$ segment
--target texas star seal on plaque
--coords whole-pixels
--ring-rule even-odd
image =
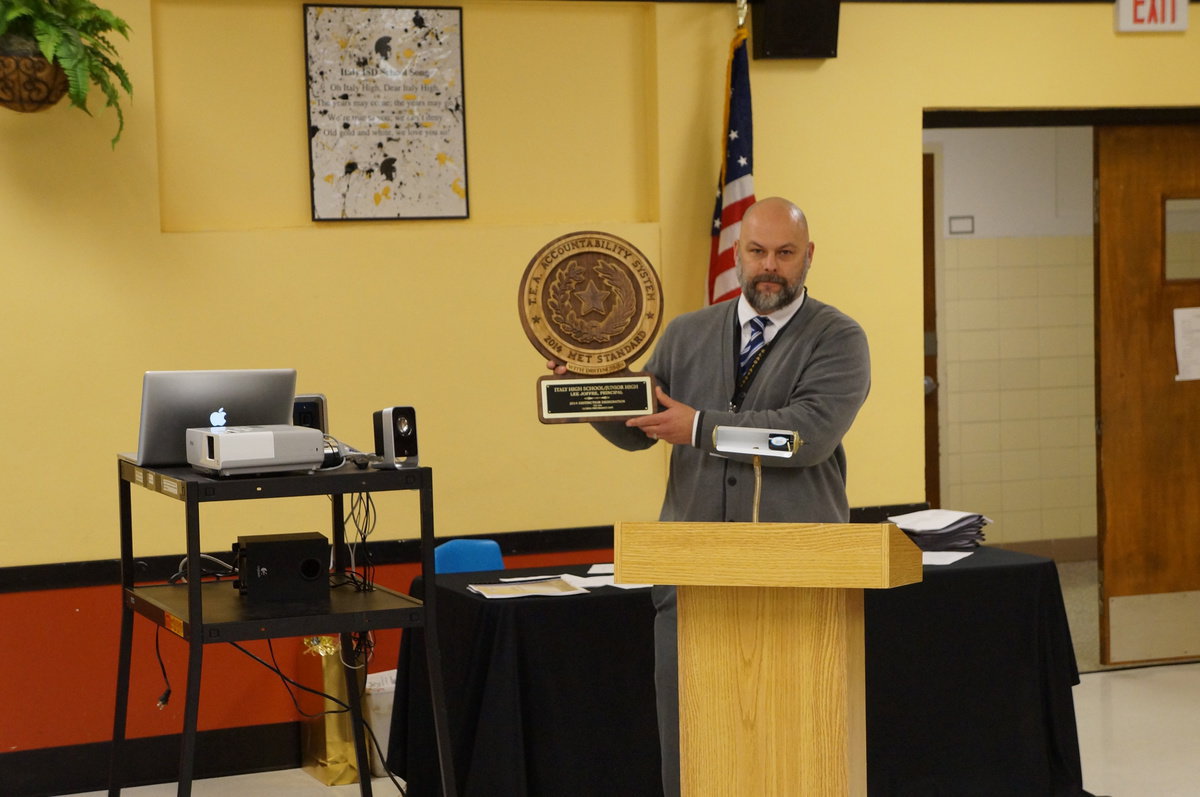
[[[609,420],[654,413],[653,378],[648,374],[632,374],[627,367],[651,345],[661,323],[662,299],[660,283],[647,258],[630,243],[606,232],[581,231],[559,237],[544,246],[530,261],[520,282],[519,305],[522,324],[532,344],[545,357],[565,364],[569,375],[544,377],[539,380],[539,417],[544,423]]]

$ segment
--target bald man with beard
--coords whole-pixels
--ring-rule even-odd
[[[850,514],[846,492],[847,469],[842,440],[866,398],[871,378],[866,335],[856,322],[833,307],[808,296],[805,285],[815,249],[804,213],[792,202],[775,196],[757,202],[743,216],[735,254],[741,297],[679,316],[668,325],[644,369],[657,379],[658,413],[627,420],[592,424],[606,439],[626,450],[642,450],[663,441],[672,445],[669,478],[659,520],[748,522],[753,519],[755,480],[752,456],[715,454],[713,431],[718,425],[794,430],[802,441],[791,458],[763,458],[760,522],[847,522]],[[675,588],[654,587],[657,697],[665,797],[679,794],[677,658]],[[546,363],[559,374],[566,370],[559,362]]]

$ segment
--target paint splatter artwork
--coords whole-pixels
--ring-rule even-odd
[[[313,220],[466,218],[468,214],[464,98],[462,64],[461,9],[366,6],[305,6],[305,17]]]

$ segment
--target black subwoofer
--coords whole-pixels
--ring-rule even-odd
[[[234,549],[238,574],[236,585],[239,591],[248,602],[284,602],[323,605],[329,602],[329,542],[323,534],[313,532],[239,536]]]

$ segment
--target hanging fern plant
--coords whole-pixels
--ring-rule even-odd
[[[124,120],[120,100],[121,90],[128,96],[132,96],[132,86],[126,71],[117,60],[118,54],[108,37],[115,32],[128,39],[128,25],[123,19],[87,0],[0,0],[0,46],[12,51],[33,42],[43,57],[52,64],[57,64],[65,73],[68,85],[67,94],[72,105],[91,115],[87,105],[87,98],[92,85],[98,86],[106,99],[106,107],[114,108],[118,117],[118,130],[112,141],[114,147],[123,132]]]

